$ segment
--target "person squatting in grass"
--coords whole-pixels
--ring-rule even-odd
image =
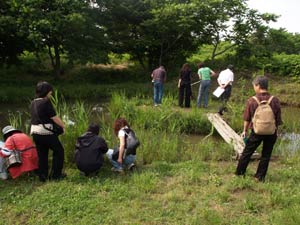
[[[36,97],[31,103],[31,129],[30,133],[32,136],[37,148],[39,159],[39,177],[40,181],[44,182],[48,179],[59,180],[64,178],[67,175],[62,172],[64,161],[64,149],[57,135],[50,131],[54,125],[51,124],[55,123],[64,129],[65,125],[61,119],[56,113],[50,99],[53,91],[52,85],[45,81],[37,82],[36,91]],[[52,167],[49,177],[48,174],[48,157],[49,149],[53,150]]]
[[[215,75],[215,72],[208,67],[207,67],[203,62],[198,64],[198,72],[199,78],[201,82],[199,86],[199,89],[197,101],[197,107],[199,108],[201,107],[201,103],[203,97],[204,98],[204,102],[203,107],[206,108],[208,107],[209,87],[210,89],[211,81],[211,77]]]
[[[5,142],[3,147],[0,153],[0,157],[6,158],[10,156],[12,150],[20,151],[21,155],[22,163],[8,168],[8,170],[12,178],[14,179],[18,177],[24,173],[27,173],[38,169],[38,156],[36,148],[33,143],[30,137],[21,131],[17,129],[12,126],[8,125],[2,129],[3,137]]]
[[[87,130],[84,134],[77,138],[75,149],[75,162],[79,170],[86,176],[94,174],[96,175],[102,166],[104,161],[103,155],[108,151],[107,143],[103,138],[98,136],[99,134],[99,125],[95,124],[90,124]]]
[[[162,104],[162,100],[164,91],[164,84],[166,81],[167,76],[166,73],[164,66],[160,66],[153,71],[151,75],[152,79],[153,86],[154,92],[154,106],[158,106]]]
[[[126,154],[126,132],[128,132],[130,128],[130,127],[126,119],[122,118],[118,118],[114,123],[113,127],[115,135],[118,137],[119,141],[119,146],[114,149],[109,149],[106,154],[113,166],[111,171],[119,172],[123,172],[126,166],[128,170],[132,170],[135,166],[136,154],[136,150],[133,150],[130,154]]]
[[[191,80],[192,72],[188,63],[184,63],[182,67],[179,74],[178,89],[179,87],[179,106],[182,107],[183,107],[183,100],[184,102],[184,106],[187,108],[191,107],[190,106],[190,101],[192,92],[191,91]]]
[[[239,159],[235,174],[238,175],[244,175],[252,155],[260,144],[263,142],[262,152],[259,164],[255,175],[254,176],[256,180],[260,181],[264,181],[266,175],[274,144],[275,144],[277,137],[278,126],[282,124],[281,113],[280,101],[277,97],[273,97],[269,104],[273,112],[275,122],[274,131],[275,132],[271,131],[272,134],[262,135],[255,133],[253,123],[253,119],[255,112],[258,107],[257,101],[252,97],[247,100],[246,108],[243,115],[244,121],[244,127],[242,135],[243,138],[247,136],[248,129],[252,129],[250,135],[246,142],[246,145]],[[270,100],[271,96],[268,91],[268,81],[267,77],[263,76],[257,76],[252,83],[256,95],[255,95],[259,102]]]

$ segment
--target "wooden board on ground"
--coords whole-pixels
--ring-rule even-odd
[[[242,153],[245,146],[244,142],[241,136],[236,133],[222,118],[218,113],[208,113],[207,115],[209,120],[217,131],[228,144],[232,145],[236,153],[236,158],[238,159]],[[252,156],[252,158],[259,158],[259,154],[255,152]]]

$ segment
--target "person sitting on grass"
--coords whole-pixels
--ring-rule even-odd
[[[104,161],[103,155],[108,151],[107,143],[103,138],[98,136],[99,134],[99,126],[95,124],[90,124],[87,130],[84,134],[77,138],[75,149],[75,160],[77,167],[83,175],[88,176],[93,174],[97,174],[102,166]]]
[[[127,121],[123,118],[118,118],[114,123],[113,127],[115,135],[119,138],[119,143],[120,141],[119,147],[118,147],[114,149],[109,149],[107,153],[107,157],[111,162],[113,166],[111,171],[119,172],[123,172],[125,167],[129,170],[131,170],[135,168],[136,153],[136,150],[131,151],[130,154],[126,154],[126,138],[127,134],[130,130],[130,127]]]

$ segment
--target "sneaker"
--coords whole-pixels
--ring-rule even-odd
[[[132,163],[128,166],[128,170],[132,171],[133,170],[137,167],[136,166],[134,163]]]
[[[117,168],[113,167],[112,166],[111,171],[116,172],[122,173],[125,171],[121,168]]]

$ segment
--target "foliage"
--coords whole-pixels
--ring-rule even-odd
[[[300,72],[300,56],[298,55],[290,55],[282,54],[278,54],[273,56],[271,62],[265,66],[265,70],[270,73],[275,73],[282,76],[291,76],[299,80]]]

